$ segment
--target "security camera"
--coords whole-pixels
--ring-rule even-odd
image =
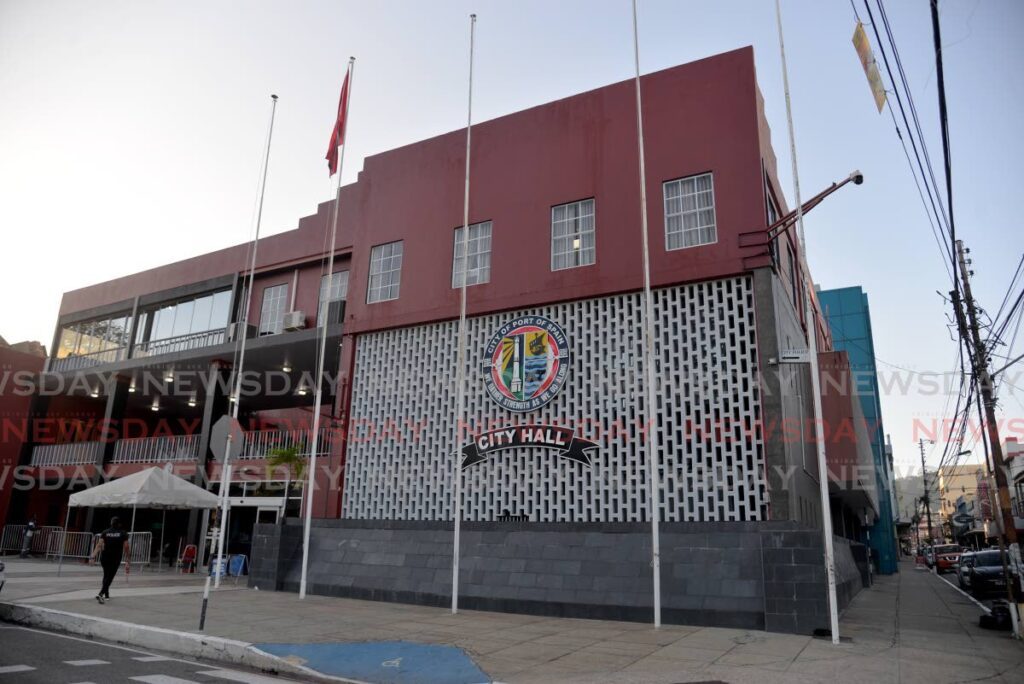
[[[855,185],[861,185],[864,181],[864,177],[862,173],[858,170],[859,171],[855,171],[850,175]]]

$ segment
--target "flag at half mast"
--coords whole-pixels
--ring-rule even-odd
[[[345,124],[347,115],[348,97],[349,73],[346,74],[341,90],[339,101],[337,116],[330,138],[329,148],[325,157],[328,161],[329,175],[333,176],[338,170],[338,162],[339,158],[338,149],[340,145],[344,144]]]

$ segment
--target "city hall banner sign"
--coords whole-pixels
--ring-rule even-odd
[[[599,446],[596,442],[577,437],[572,429],[546,425],[521,425],[493,430],[477,436],[473,441],[462,448],[463,459],[460,467],[464,469],[484,461],[493,453],[509,449],[537,447],[556,450],[558,456],[589,466],[591,465],[591,456],[586,452]]]
[[[484,380],[487,393],[499,406],[516,413],[525,413],[539,409],[552,401],[566,383],[570,365],[570,354],[566,335],[558,324],[544,316],[526,315],[514,319],[502,325],[490,339],[484,351]],[[522,448],[543,448],[555,450],[558,456],[589,466],[592,458],[586,451],[598,447],[597,443],[576,436],[572,429],[548,425],[519,425],[493,430],[480,435],[462,448],[462,469],[486,460],[493,453],[504,450]]]

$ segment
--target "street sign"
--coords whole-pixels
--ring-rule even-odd
[[[960,526],[966,526],[972,524],[974,521],[974,516],[964,513],[959,513],[952,516],[952,521],[956,524]]]
[[[782,350],[780,354],[779,363],[809,363],[809,352],[805,349],[803,350]]]
[[[224,461],[228,443],[230,437],[234,448],[232,455],[237,457],[238,449],[244,436],[244,432],[238,420],[229,415],[225,415],[216,421],[211,430],[210,447],[216,460]]]

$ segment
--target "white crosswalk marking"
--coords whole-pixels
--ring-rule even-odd
[[[158,675],[151,675],[131,677],[132,681],[142,682],[144,684],[200,684],[192,680],[188,680],[166,675],[156,674]]]
[[[24,665],[14,665],[10,666],[0,666],[0,674],[8,674],[22,672],[26,672],[35,670],[35,668],[30,666]]]
[[[65,664],[75,666],[84,666],[107,665],[111,662],[97,659],[85,659],[83,660],[74,660],[64,661]]]
[[[170,658],[162,656],[150,655],[152,656],[145,656],[133,657],[132,659],[139,662],[160,662],[172,660]]]
[[[253,673],[249,673],[230,670],[219,670],[200,671],[195,674],[197,674],[245,684],[279,684],[283,681],[278,678],[272,678]]]

